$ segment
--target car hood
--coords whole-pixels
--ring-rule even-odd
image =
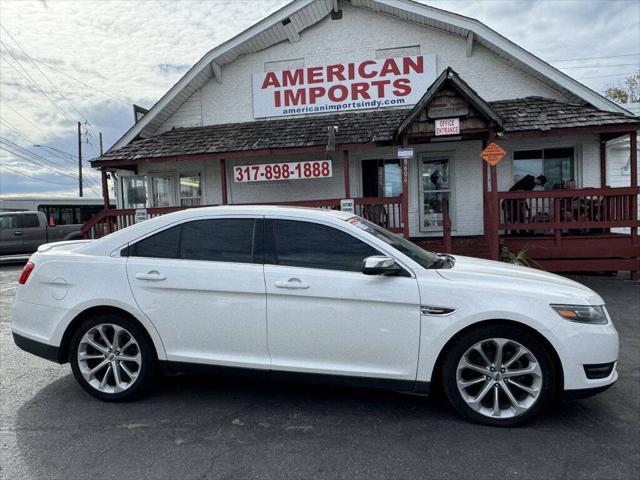
[[[488,292],[507,292],[511,294],[520,294],[528,296],[543,296],[553,301],[571,304],[589,304],[593,305],[604,304],[602,298],[591,289],[577,282],[564,277],[536,269],[513,264],[462,256],[453,255],[455,263],[451,269],[439,269],[438,273],[446,279],[456,282],[463,282],[480,287]]]

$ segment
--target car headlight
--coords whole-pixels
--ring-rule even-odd
[[[550,305],[561,317],[567,320],[575,322],[593,324],[607,324],[608,321],[604,306],[563,305],[557,305]]]

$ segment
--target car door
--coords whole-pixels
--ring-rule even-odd
[[[233,218],[224,217],[189,221],[169,228],[130,245],[128,249],[127,274],[136,302],[157,329],[164,345],[168,360],[265,369],[269,367],[266,332],[266,302],[262,258],[262,219],[245,217]]]
[[[23,251],[28,252],[35,252],[39,246],[47,242],[46,233],[46,226],[41,225],[40,219],[38,215],[34,213],[24,213],[19,215],[19,225],[22,231],[23,245]]]
[[[23,249],[22,231],[19,227],[18,222],[18,214],[11,214],[9,215],[0,215],[0,254],[10,254],[21,253]]]
[[[415,381],[418,357],[420,326],[420,301],[417,281],[410,272],[405,276],[370,276],[361,273],[363,258],[381,254],[376,248],[347,232],[330,225],[290,219],[272,218],[265,221],[265,279],[267,294],[268,344],[274,370],[279,370]]]

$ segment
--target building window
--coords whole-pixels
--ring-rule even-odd
[[[150,176],[152,189],[152,207],[169,207],[175,205],[175,192],[174,188],[175,182],[175,176],[172,174],[155,174]]]
[[[180,174],[179,182],[180,184],[180,205],[188,207],[202,205],[202,189],[201,176],[200,172],[195,174]]]
[[[402,178],[400,160],[364,160],[362,163],[362,175],[363,197],[399,197],[402,193]]]
[[[445,157],[431,157],[429,158],[423,158],[420,163],[420,192],[421,196],[420,209],[420,223],[422,231],[440,231],[443,227],[443,201],[446,200],[450,202],[451,195],[450,172],[450,160]],[[453,210],[450,205],[449,212]]]
[[[527,175],[537,176],[543,175],[548,179],[543,189],[548,190],[565,188],[566,182],[575,178],[574,163],[574,148],[556,148],[552,149],[520,151],[514,152],[514,160],[513,164],[514,178],[513,185]]]
[[[123,193],[124,208],[143,208],[147,207],[147,202],[148,198],[147,193],[147,178],[143,175],[138,176],[126,176],[122,177]]]

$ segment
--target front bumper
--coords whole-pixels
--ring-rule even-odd
[[[48,360],[58,363],[63,363],[60,358],[60,348],[33,340],[13,332],[13,336],[14,342],[18,347],[27,352]]]
[[[571,390],[565,390],[564,393],[563,398],[567,400],[572,400],[586,398],[601,393],[605,391],[615,384],[615,381],[613,383],[599,387],[587,388],[583,389]]]
[[[618,380],[617,365],[619,350],[619,341],[618,334],[613,324],[609,318],[609,323],[602,325],[581,324],[563,320],[558,322],[550,332],[554,338],[553,343],[560,358],[564,374],[564,384],[565,396],[586,396],[578,391],[597,393],[604,390]],[[606,365],[610,368],[597,368],[605,366]]]

